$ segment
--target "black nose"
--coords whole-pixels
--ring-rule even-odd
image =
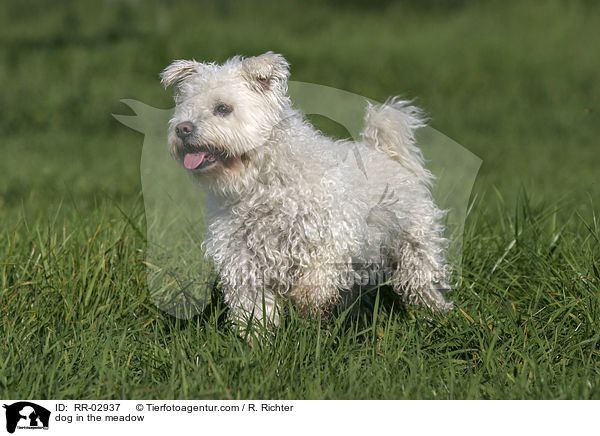
[[[176,125],[175,129],[177,136],[183,139],[184,138],[192,134],[194,130],[194,124],[188,121],[184,122],[183,122]]]

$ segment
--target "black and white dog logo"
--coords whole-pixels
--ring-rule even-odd
[[[32,402],[21,401],[8,405],[2,405],[6,410],[6,428],[9,433],[14,433],[16,428],[23,429],[48,429],[50,415],[50,411]]]

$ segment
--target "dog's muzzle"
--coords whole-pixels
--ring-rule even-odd
[[[210,147],[199,144],[196,135],[196,125],[190,121],[186,121],[177,124],[174,128],[175,133],[180,142],[176,149],[177,154],[184,167],[189,170],[199,170],[207,168],[215,164],[221,154]]]

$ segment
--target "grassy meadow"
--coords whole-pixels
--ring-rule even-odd
[[[139,0],[61,1],[8,0],[0,9],[0,348],[0,397],[15,399],[260,398],[295,399],[600,399],[600,79],[600,4],[590,1],[472,1],[464,0],[316,2],[148,1]],[[132,114],[119,100],[131,98],[164,110],[173,106],[171,92],[161,88],[157,74],[175,58],[222,61],[235,54],[254,55],[270,50],[284,54],[292,66],[292,80],[328,85],[380,101],[397,93],[414,99],[431,117],[431,125],[484,160],[472,193],[472,207],[465,227],[462,284],[449,295],[457,307],[448,316],[427,322],[419,310],[400,307],[374,290],[374,310],[355,320],[342,314],[332,321],[316,322],[292,313],[271,342],[249,345],[228,327],[223,302],[216,296],[201,316],[183,322],[157,309],[149,295],[145,270],[146,228],[139,167],[143,136],[117,122],[111,114]]]

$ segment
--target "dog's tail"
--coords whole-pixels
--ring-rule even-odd
[[[411,101],[404,101],[395,96],[384,104],[376,106],[369,103],[365,114],[365,127],[362,133],[363,140],[374,148],[383,152],[413,173],[420,179],[429,182],[434,177],[424,166],[424,159],[421,151],[415,144],[415,130],[426,125],[426,121],[422,111],[417,107],[410,105]]]

